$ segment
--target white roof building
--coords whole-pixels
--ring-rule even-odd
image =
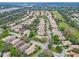
[[[14,26],[10,29],[16,31],[17,32],[21,31],[19,30],[22,29],[22,25],[20,24],[15,26]]]
[[[14,40],[10,42],[10,43],[14,45],[18,43],[20,40],[19,38],[18,38]]]
[[[23,36],[27,34],[29,37],[30,30],[27,30],[23,31],[22,37]]]
[[[15,43],[15,47],[21,47],[25,42],[21,40],[16,44]]]
[[[53,19],[50,12],[46,11],[49,15],[48,17],[52,28],[52,32],[56,34],[56,35],[60,37],[59,38],[62,42],[62,40],[66,40],[64,36],[62,34],[58,29],[57,27],[58,27],[55,20]],[[69,42],[68,41],[68,43],[69,43]]]
[[[45,31],[45,21],[42,19],[40,19],[39,27],[38,32],[37,30],[38,35],[44,35]]]
[[[25,51],[26,54],[29,55],[33,53],[36,49],[36,47],[34,43],[33,45],[32,45],[27,49]]]
[[[25,44],[21,46],[20,49],[22,51],[23,51],[29,47],[30,45],[30,43],[23,43]]]
[[[65,45],[70,45],[73,44],[69,41],[62,41],[62,44]]]

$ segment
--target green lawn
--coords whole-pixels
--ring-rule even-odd
[[[12,56],[20,56],[20,54],[21,54],[19,50],[14,47],[10,44],[8,44],[4,43],[0,38],[0,52],[5,52],[10,51]]]
[[[54,17],[57,21],[65,21],[62,15],[57,11],[53,11],[51,12]]]
[[[6,29],[7,30],[3,30],[2,34],[0,34],[0,51],[4,51],[5,47],[5,43],[1,40],[4,38],[9,35],[9,31]]]
[[[79,31],[75,28],[70,26],[66,23],[64,22],[60,22],[59,25],[59,29],[62,30],[66,30],[67,29],[71,31],[67,32],[72,36],[79,40]]]
[[[0,38],[0,52],[2,52],[4,50],[5,44]]]
[[[58,27],[59,27],[60,30],[63,30],[70,27],[69,26],[68,24],[64,22],[60,22]]]
[[[4,32],[1,34],[0,35],[0,39],[4,38],[9,35],[9,30],[7,29],[2,31]]]
[[[9,46],[7,47],[9,51],[10,51],[12,56],[16,57],[21,56],[21,51],[20,50],[16,48],[11,45],[7,45]]]

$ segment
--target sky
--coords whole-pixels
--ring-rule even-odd
[[[0,0],[0,2],[79,2],[79,0]]]

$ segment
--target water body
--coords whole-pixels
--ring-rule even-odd
[[[4,5],[9,6],[30,6],[28,5],[37,6],[70,6],[74,7],[75,6],[79,7],[79,2],[0,2],[0,7],[1,5],[6,6]]]
[[[58,7],[62,6],[66,6],[79,7],[79,2],[0,2],[0,7],[3,6],[9,6],[14,8],[1,9],[0,12],[6,12],[18,9],[20,9],[15,6],[20,6],[22,6],[20,7],[25,6],[60,6]]]
[[[5,12],[9,12],[10,11],[19,9],[20,8],[13,7],[13,8],[1,9],[0,11],[1,13]]]

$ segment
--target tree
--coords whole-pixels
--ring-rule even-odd
[[[51,49],[52,48],[52,44],[48,44],[48,48]]]
[[[8,26],[4,25],[2,27],[4,30],[8,28],[6,27]]]
[[[52,42],[55,44],[60,44],[61,43],[58,36],[56,35],[52,35]]]
[[[9,35],[9,32],[7,28],[6,30],[4,30],[2,34],[1,33],[0,38],[3,38]]]
[[[52,47],[52,42],[49,42],[48,47],[50,50]]]
[[[57,46],[56,48],[58,53],[61,53],[62,51],[62,47],[61,46]]]
[[[21,51],[18,49],[10,45],[9,44],[8,48],[11,53],[11,55],[17,57],[21,55]]]
[[[32,38],[36,35],[33,30],[29,32],[31,33],[30,34],[29,37]]]

